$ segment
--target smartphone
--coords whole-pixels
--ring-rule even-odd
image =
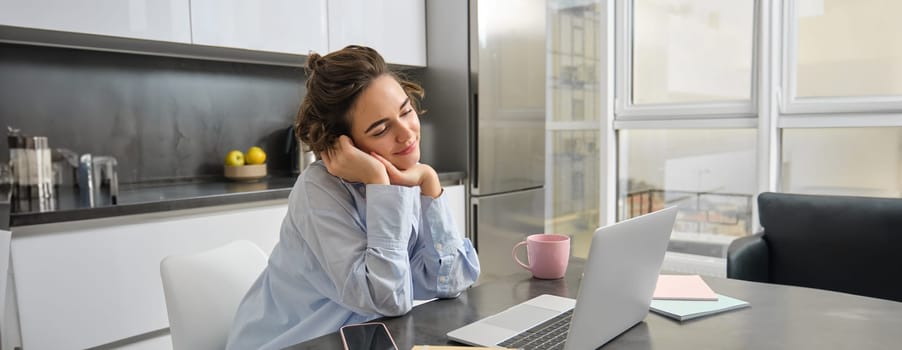
[[[394,341],[386,326],[382,323],[367,323],[348,325],[341,328],[340,333],[345,350],[398,350],[397,346]]]

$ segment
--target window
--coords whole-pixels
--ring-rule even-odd
[[[869,0],[850,2],[839,0],[792,0],[784,2],[783,84],[784,95],[777,118],[780,130],[779,163],[770,165],[779,170],[779,191],[799,193],[896,197],[902,196],[901,154],[902,106],[902,38],[895,34],[902,29],[902,24],[894,16],[902,7],[899,1]]]
[[[756,129],[706,129],[668,130],[620,130],[619,137],[620,164],[618,188],[619,220],[626,219],[675,205],[680,208],[674,230],[674,237],[678,238],[683,233],[685,238],[701,234],[729,236],[727,240],[750,233],[753,201],[756,190]],[[723,251],[717,251],[718,256],[722,256]]]
[[[601,196],[599,190],[601,168],[599,150],[601,119],[599,78],[602,52],[598,44],[601,22],[599,0],[594,0],[580,1],[553,1],[549,3],[549,54],[551,78],[549,82],[550,106],[546,124],[547,155],[546,172],[547,183],[546,194],[546,212],[548,216],[547,231],[572,235],[573,254],[578,257],[587,257],[592,234],[599,225]]]
[[[902,23],[897,16],[902,10],[902,2],[882,0],[802,0],[797,2],[797,39],[794,44],[797,54],[797,59],[794,65],[797,78],[796,97],[884,96],[902,95],[902,35]]]
[[[692,0],[650,0],[646,1],[634,1],[632,57],[632,103],[637,105],[646,104],[685,103],[750,100],[752,91],[753,33],[754,1]]]
[[[574,131],[553,131],[552,138],[554,152],[551,158],[553,188],[552,207],[554,215],[551,224],[551,232],[567,233],[573,235],[573,255],[587,258],[592,234],[598,226],[600,199],[599,188],[600,178],[599,174],[600,170],[598,142],[599,134],[598,130],[576,130]]]
[[[617,220],[623,220],[670,206],[678,206],[679,210],[664,266],[671,270],[701,273],[693,268],[683,269],[674,264],[681,253],[712,258],[715,266],[722,266],[729,241],[752,232],[753,200],[758,187],[757,172],[757,111],[756,6],[755,0],[623,0],[619,3],[617,30],[621,30],[615,50],[617,61],[617,78],[614,128],[617,132]]]
[[[619,32],[616,49],[617,65],[617,87],[616,120],[649,120],[752,117],[755,111],[755,29],[755,0],[648,0],[642,1],[622,0],[617,3],[619,7],[617,20]]]
[[[615,46],[604,50],[606,59],[615,59],[614,102],[601,101],[600,110],[614,108],[613,125],[604,124],[600,135],[616,132],[616,145],[601,143],[602,158],[616,152],[616,160],[601,164],[607,175],[616,166],[616,195],[602,198],[601,208],[615,207],[618,221],[676,204],[680,209],[664,266],[680,272],[724,275],[726,246],[733,238],[757,231],[755,195],[765,190],[802,193],[902,197],[902,35],[902,23],[894,15],[902,11],[902,2],[883,0],[846,1],[842,0],[616,0],[614,24]],[[696,269],[702,260],[709,270]],[[601,193],[612,191],[609,184]]]
[[[850,1],[836,0],[785,0],[783,4],[784,22],[779,30],[783,33],[782,53],[783,59],[781,112],[789,114],[864,112],[889,112],[896,113],[902,110],[902,37],[896,35],[902,28],[902,22],[898,21],[895,14],[902,10],[902,3],[897,1],[875,0]]]
[[[785,192],[820,194],[870,196],[881,197],[902,197],[902,127],[883,127],[881,128],[822,128],[784,129],[783,134],[781,188]]]

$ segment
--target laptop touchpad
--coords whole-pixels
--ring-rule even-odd
[[[529,305],[525,304],[521,304],[489,318],[485,319],[483,322],[496,326],[517,331],[525,330],[530,328],[561,313],[561,312],[544,308]]]

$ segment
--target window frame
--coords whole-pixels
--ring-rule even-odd
[[[599,11],[599,33],[596,33],[596,43],[599,54],[598,61],[599,70],[595,72],[598,83],[595,93],[600,95],[596,111],[598,118],[578,121],[558,121],[553,119],[554,105],[550,87],[546,89],[545,146],[545,157],[546,161],[545,172],[545,224],[546,232],[554,232],[553,222],[555,215],[553,204],[554,200],[553,196],[555,189],[553,163],[547,161],[554,158],[554,134],[560,131],[570,131],[591,130],[599,133],[598,143],[599,151],[599,212],[597,220],[602,226],[615,221],[615,209],[612,205],[615,194],[615,157],[614,134],[609,125],[613,124],[614,63],[613,57],[614,43],[614,6],[613,1],[596,0]],[[550,79],[553,66],[550,56],[546,61],[547,78]],[[548,24],[552,15],[549,10],[546,15]],[[552,40],[550,32],[547,40]]]
[[[634,104],[633,99],[633,28],[634,0],[616,0],[615,31],[615,63],[616,67],[615,100],[614,106],[615,112],[614,120],[685,120],[716,119],[757,118],[758,80],[759,60],[758,62],[759,42],[758,36],[760,17],[758,8],[760,0],[753,0],[752,37],[751,77],[750,96],[748,100],[682,103]]]
[[[780,175],[783,171],[782,166],[783,130],[790,129],[855,128],[862,127],[902,127],[902,95],[892,96],[871,96],[797,97],[796,92],[797,85],[798,31],[798,0],[772,0],[774,4],[771,13],[771,31],[777,35],[772,35],[770,47],[773,53],[775,79],[773,88],[776,107],[770,118],[773,137],[771,152],[771,162],[768,176],[771,185],[767,190],[781,192],[786,191]]]
[[[620,197],[619,188],[619,168],[622,162],[619,158],[619,131],[634,129],[717,129],[758,128],[756,156],[757,191],[777,190],[780,171],[773,168],[779,164],[779,130],[773,120],[776,110],[769,97],[774,95],[772,87],[760,82],[776,80],[770,76],[775,74],[771,47],[768,46],[772,35],[771,18],[779,6],[771,6],[771,2],[781,0],[753,0],[751,73],[750,96],[749,100],[735,101],[654,104],[637,105],[632,102],[633,13],[635,0],[617,0],[613,2],[614,22],[608,29],[614,32],[613,52],[607,53],[608,60],[613,60],[615,81],[613,87],[610,122],[605,125],[605,133],[610,136],[605,154],[610,161],[604,171],[615,180],[603,184],[608,190],[600,192],[608,196],[601,201],[607,212],[606,219],[601,224],[613,224],[620,215],[617,203]],[[758,213],[756,205],[752,210],[753,222],[752,232],[760,230],[757,217]]]
[[[797,68],[799,38],[798,13],[798,0],[782,0],[782,21],[773,21],[780,24],[783,28],[776,27],[781,36],[782,45],[779,46],[782,54],[780,58],[781,62],[780,101],[780,114],[797,115],[810,115],[824,113],[841,113],[896,112],[902,111],[902,95],[890,96],[873,95],[869,96],[848,96],[798,97],[796,91],[798,83]]]
[[[799,0],[754,0],[753,75],[749,105],[742,103],[703,103],[640,105],[632,105],[632,50],[627,51],[632,45],[632,22],[633,0],[617,0],[605,3],[605,7],[612,12],[607,23],[601,26],[610,33],[600,36],[607,50],[604,56],[609,61],[608,74],[616,79],[612,81],[604,81],[601,92],[606,98],[602,116],[603,126],[602,175],[607,174],[607,178],[602,177],[601,201],[605,214],[600,217],[602,225],[614,224],[621,214],[618,208],[619,194],[619,168],[624,160],[618,159],[620,152],[619,131],[632,129],[757,128],[756,160],[757,193],[784,191],[781,183],[783,136],[784,129],[806,128],[902,127],[902,96],[884,96],[813,98],[799,98],[788,92],[794,92],[795,66],[797,21],[795,15]],[[755,204],[752,209],[752,233],[761,231],[758,208]]]

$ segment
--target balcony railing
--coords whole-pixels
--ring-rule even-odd
[[[679,210],[674,228],[678,232],[686,232],[709,233],[734,236],[743,236],[751,233],[752,195],[744,194],[696,192],[650,189],[627,194],[621,214],[621,220],[649,213],[670,206],[677,206]]]

